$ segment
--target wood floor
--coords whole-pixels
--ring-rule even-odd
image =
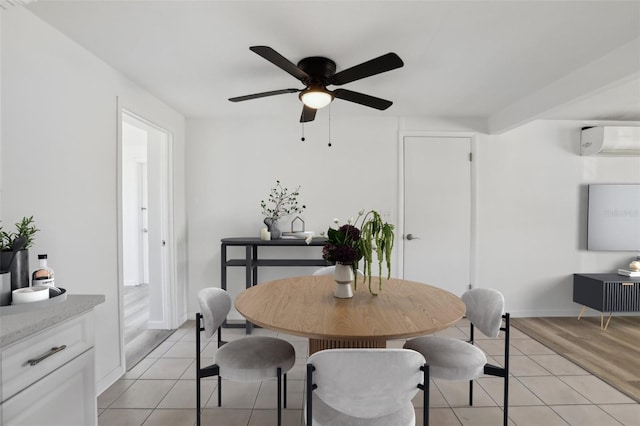
[[[595,317],[584,317],[579,320],[575,317],[519,318],[512,318],[512,326],[518,329],[608,383],[640,403],[640,317],[622,316],[612,318],[607,330],[602,330],[600,326],[600,316]]]
[[[149,294],[148,285],[144,284],[133,286],[124,286],[124,313],[125,357],[126,367],[127,371],[131,370],[136,364],[146,356],[175,331],[173,330],[151,330],[147,328],[149,317]]]

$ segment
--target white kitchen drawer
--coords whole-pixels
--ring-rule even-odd
[[[94,346],[94,337],[93,310],[83,314],[44,330],[4,348],[2,352],[2,399],[6,401],[14,395]],[[58,347],[58,351],[51,350]]]
[[[0,410],[2,417],[1,425],[8,426],[91,426],[97,424],[97,401],[95,394],[94,351],[90,349],[3,403]]]

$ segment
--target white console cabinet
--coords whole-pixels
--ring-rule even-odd
[[[3,426],[89,426],[97,424],[97,406],[95,376],[94,333],[93,308],[69,317],[64,315],[56,317],[54,323],[31,333],[2,347],[1,368],[2,387],[0,413]],[[10,316],[4,316],[0,320],[10,319]]]

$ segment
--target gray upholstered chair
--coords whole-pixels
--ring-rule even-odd
[[[473,405],[473,380],[484,374],[504,377],[504,399],[503,422],[505,426],[508,422],[508,403],[510,324],[510,313],[504,313],[505,304],[503,295],[495,289],[476,288],[463,293],[462,299],[466,306],[466,316],[470,322],[470,340],[467,342],[452,338],[433,336],[424,336],[408,340],[403,347],[420,352],[425,358],[429,366],[430,377],[451,380],[469,380],[469,405]],[[483,351],[474,345],[474,327],[490,338],[498,337],[500,331],[504,331],[504,367],[500,367],[486,363],[487,359]]]
[[[415,411],[411,401],[420,388],[428,395],[428,375],[424,357],[417,352],[403,349],[330,349],[317,352],[309,357],[307,367],[307,385],[305,411],[306,426],[344,425],[361,426],[410,426],[415,425]]]
[[[227,292],[219,288],[205,288],[198,293],[198,300],[200,305],[201,313],[196,313],[196,374],[197,426],[201,421],[201,378],[218,375],[218,406],[222,405],[222,378],[243,382],[260,381],[273,378],[277,378],[277,425],[281,424],[282,395],[284,394],[284,405],[286,409],[286,374],[293,366],[295,362],[295,352],[293,346],[288,342],[279,338],[255,336],[243,338],[229,342],[223,342],[221,338],[221,326],[231,308],[231,299]],[[214,357],[214,364],[201,368],[201,349],[200,334],[201,330],[205,332],[205,337],[212,337],[217,331],[217,350]],[[282,379],[284,375],[284,392],[282,388]]]

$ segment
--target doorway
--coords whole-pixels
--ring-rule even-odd
[[[121,118],[120,201],[121,279],[124,358],[125,366],[128,371],[172,333],[172,299],[172,254],[169,249],[171,206],[170,176],[171,134],[165,130],[154,125],[129,111],[123,109]]]
[[[401,187],[403,216],[402,265],[402,274],[405,279],[431,284],[461,296],[472,284],[472,190],[471,136],[440,136],[402,135],[402,146],[403,176]]]

